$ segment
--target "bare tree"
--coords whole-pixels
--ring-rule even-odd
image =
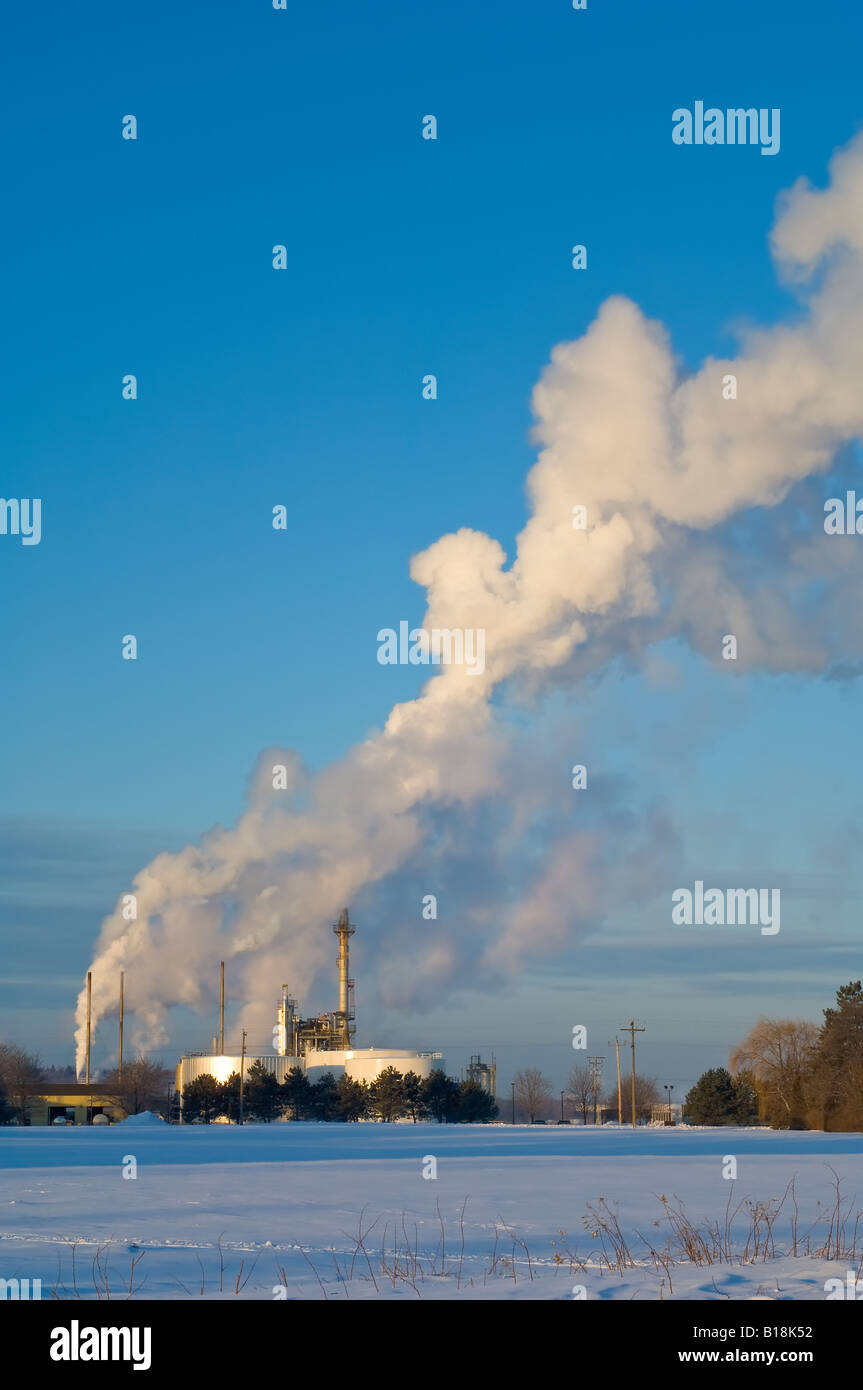
[[[172,1078],[172,1073],[146,1057],[141,1056],[124,1064],[121,1077],[116,1069],[103,1078],[104,1084],[111,1087],[112,1100],[128,1114],[137,1114],[146,1111],[167,1114],[169,1090]]]
[[[550,1085],[538,1068],[528,1068],[517,1073],[515,1077],[516,1096],[519,1109],[526,1113],[531,1124],[540,1118],[547,1118],[550,1112],[552,1092]]]
[[[33,1096],[42,1078],[41,1066],[38,1058],[13,1045],[0,1043],[0,1088],[14,1109],[19,1123],[25,1124]]]
[[[652,1108],[660,1099],[659,1089],[655,1079],[636,1073],[636,1092],[635,1107],[637,1120],[650,1120]],[[622,1119],[625,1124],[632,1124],[631,1077],[627,1076],[623,1078],[622,1093]],[[614,1090],[608,1092],[604,1102],[604,1108],[610,1109],[617,1115],[618,1097],[616,1086]]]
[[[588,1124],[588,1116],[594,1108],[594,1074],[592,1068],[582,1065],[572,1069],[568,1081],[568,1094],[577,1109],[581,1112],[583,1125]]]
[[[747,1069],[754,1079],[761,1107],[767,1119],[774,1125],[803,1127],[805,1123],[805,1084],[814,1062],[819,1035],[817,1024],[807,1021],[761,1018],[731,1055],[730,1068],[733,1075]]]

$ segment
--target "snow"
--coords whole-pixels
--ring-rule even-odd
[[[843,1215],[858,1210],[863,1136],[765,1130],[657,1128],[296,1124],[174,1127],[137,1118],[118,1127],[0,1129],[0,1277],[43,1279],[43,1297],[129,1297],[257,1299],[478,1298],[555,1299],[590,1298],[824,1299],[827,1278],[845,1279],[857,1263],[846,1253],[854,1238],[854,1215],[847,1219],[840,1255],[824,1258],[839,1179]],[[703,1230],[707,1221],[728,1232],[730,1258],[700,1265],[650,1258],[649,1243],[662,1252],[678,1209]],[[743,1259],[753,1202],[780,1204],[768,1248]],[[608,1236],[591,1234],[591,1213],[615,1215],[635,1265],[609,1269],[602,1243],[615,1263]],[[735,1181],[724,1178],[730,1156],[738,1162]]]
[[[137,1114],[127,1116],[121,1123],[127,1126],[158,1126],[166,1124],[161,1116],[149,1111],[145,1111]]]

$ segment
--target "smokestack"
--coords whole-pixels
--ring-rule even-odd
[[[340,914],[338,924],[332,928],[339,938],[339,954],[338,958],[339,976],[339,997],[338,1012],[341,1022],[341,1045],[346,1048],[350,1047],[349,1006],[349,937],[354,934],[354,928],[350,926],[348,909],[344,908]]]
[[[275,1051],[278,1056],[287,1055],[288,1012],[288,984],[282,984],[282,997],[277,1010],[276,1044]]]
[[[124,1019],[124,972],[120,971],[120,998],[119,1021],[118,1071],[118,1078],[122,1081],[123,1059],[123,1041]]]
[[[86,1024],[86,1060],[85,1081],[88,1085],[90,1081],[91,1045],[91,1009],[92,987],[92,972],[88,971],[87,976]]]
[[[219,1039],[219,1055],[224,1055],[224,1019],[225,997],[225,964],[222,960],[220,967],[220,1016]]]

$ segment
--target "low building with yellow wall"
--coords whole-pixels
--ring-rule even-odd
[[[31,1088],[27,1107],[30,1126],[49,1125],[59,1118],[65,1119],[67,1124],[84,1125],[91,1123],[95,1115],[105,1115],[110,1122],[124,1119],[127,1113],[117,1101],[111,1087],[100,1083],[82,1083],[61,1081]]]

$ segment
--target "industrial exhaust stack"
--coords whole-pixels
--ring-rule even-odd
[[[339,999],[337,1015],[341,1046],[346,1049],[351,1048],[354,1029],[353,988],[354,982],[349,977],[349,937],[354,934],[354,928],[350,925],[348,909],[344,908],[340,914],[338,924],[333,927],[333,931],[339,938],[339,954],[338,958],[339,976]]]
[[[220,1079],[239,1068],[242,1079],[247,1081],[247,1063],[257,1062],[281,1084],[295,1068],[313,1084],[322,1074],[343,1075],[354,1081],[370,1084],[388,1067],[394,1067],[403,1074],[414,1073],[423,1080],[431,1076],[435,1069],[444,1067],[442,1053],[397,1049],[355,1049],[354,982],[350,975],[350,937],[356,932],[345,907],[332,929],[338,940],[338,1009],[303,1017],[297,998],[291,995],[288,983],[282,985],[273,1034],[272,1053],[250,1056],[246,1050],[246,1035],[243,1031],[240,1057],[224,1057],[224,961],[221,965],[219,1036],[213,1036],[213,1054],[184,1054],[177,1068],[176,1083],[180,1096],[187,1085],[209,1074]],[[493,1096],[496,1065],[486,1065],[476,1056],[470,1063]]]

